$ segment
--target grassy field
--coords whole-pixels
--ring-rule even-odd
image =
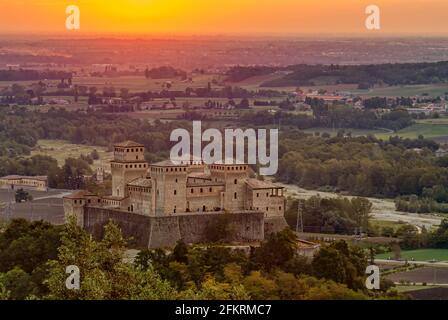
[[[413,291],[423,290],[428,289],[441,287],[439,286],[432,286],[414,285],[398,285],[394,288],[400,293],[405,293]]]
[[[369,223],[374,227],[382,228],[389,227],[393,229],[395,231],[400,227],[406,224],[405,222],[395,221],[390,221],[380,220],[370,219]]]
[[[191,82],[187,81],[182,81],[178,79],[147,79],[143,76],[131,76],[109,77],[75,77],[72,82],[75,84],[87,86],[96,86],[101,93],[103,87],[113,86],[118,93],[121,88],[127,88],[130,92],[147,91],[161,91],[165,82],[170,81],[172,85],[171,90],[184,90],[188,87],[193,88],[202,87],[206,87],[208,83],[212,81],[216,76],[208,74],[210,75],[202,75],[194,77]]]
[[[365,97],[370,97],[379,96],[390,97],[413,96],[427,94],[432,97],[443,96],[448,92],[448,84],[433,84],[431,85],[416,85],[398,86],[394,86],[382,88],[376,88],[368,90],[351,90],[352,93],[358,95]]]
[[[351,132],[353,137],[354,136],[364,136],[370,134],[374,135],[378,135],[387,134],[387,131],[383,130],[373,130],[353,129],[351,128],[347,129],[333,128],[335,129],[329,128],[313,128],[304,130],[306,132],[312,134],[319,132],[320,134],[327,133],[331,135],[332,136],[336,136],[339,131],[343,130],[347,133]]]
[[[82,145],[72,144],[66,141],[60,140],[39,140],[37,145],[31,153],[31,156],[36,155],[46,155],[50,156],[54,158],[58,161],[59,166],[64,165],[66,158],[78,158],[81,154],[86,155],[90,154],[95,148],[99,154],[100,159],[93,162],[92,169],[94,170],[99,167],[103,167],[108,172],[110,168],[109,163],[113,156],[113,152],[107,152],[105,147],[90,146]]]
[[[440,261],[448,261],[448,249],[420,249],[416,250],[407,250],[401,252],[401,259],[406,260],[404,259],[410,260],[414,259],[416,261],[429,261],[433,260]],[[378,259],[387,259],[394,255],[391,253],[384,253],[386,254],[381,254],[376,257]]]
[[[401,130],[394,133],[376,133],[375,135],[380,139],[389,139],[390,136],[399,136],[405,138],[415,139],[422,135],[426,138],[430,139],[443,137],[448,136],[448,124],[423,123],[416,123],[416,124]]]

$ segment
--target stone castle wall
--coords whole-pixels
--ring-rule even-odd
[[[119,225],[125,238],[128,239],[131,246],[141,248],[156,248],[173,247],[179,239],[187,243],[204,243],[210,241],[207,238],[207,229],[219,220],[218,216],[226,216],[229,222],[232,226],[232,239],[225,239],[230,242],[249,242],[260,241],[264,239],[264,233],[265,223],[263,213],[259,212],[219,213],[209,213],[185,214],[161,217],[153,217],[132,213],[102,208],[90,207],[86,207],[84,213],[84,228],[93,235],[97,239],[102,237],[104,232],[104,226],[111,220]]]

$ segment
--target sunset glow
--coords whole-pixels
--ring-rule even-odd
[[[225,33],[295,34],[308,33],[364,33],[365,7],[373,3],[381,7],[382,21],[382,33],[422,34],[448,32],[448,2],[441,0],[340,0],[336,1],[324,0],[218,0],[211,1],[199,0],[79,0],[75,1],[55,0],[0,0],[0,29],[2,33],[31,32],[64,32],[65,8],[72,3],[81,9],[82,33],[175,33],[184,34],[193,33],[202,34]]]

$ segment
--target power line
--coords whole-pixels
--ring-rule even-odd
[[[298,200],[298,207],[296,223],[296,231],[298,234],[300,229],[301,234],[302,233],[304,232],[303,221],[303,213],[304,203],[302,200]],[[300,224],[300,228],[299,228],[299,224]]]

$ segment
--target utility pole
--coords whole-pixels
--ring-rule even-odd
[[[296,231],[297,233],[301,232],[302,233],[304,232],[303,227],[303,208],[304,203],[303,201],[299,199],[298,202],[298,207],[296,223]],[[299,222],[300,224],[300,229],[299,226]]]

